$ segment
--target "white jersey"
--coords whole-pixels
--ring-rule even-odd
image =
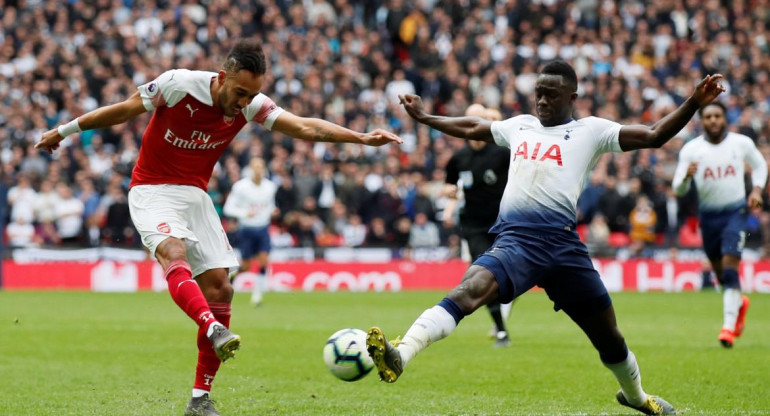
[[[588,175],[601,154],[608,152],[620,152],[619,137],[621,125],[612,121],[595,117],[589,117],[552,127],[544,127],[536,117],[529,115],[521,115],[506,120],[492,123],[491,130],[496,144],[511,148],[511,159],[508,182],[501,200],[498,219],[490,232],[499,233],[512,226],[532,226],[543,225],[562,228],[573,228],[576,223],[576,203],[584,187]]]
[[[746,195],[744,183],[744,166],[747,161],[752,169],[752,186],[765,187],[768,171],[767,164],[762,155],[749,137],[739,134],[729,132],[719,144],[712,144],[703,136],[699,136],[686,144],[679,153],[679,160],[673,181],[672,186],[678,195],[683,195],[689,190],[692,180],[685,178],[689,165],[693,162],[698,162],[698,169],[693,176],[699,198],[699,206],[701,211],[719,211],[736,207],[745,203]]]
[[[234,184],[227,199],[223,208],[224,214],[238,220],[240,226],[255,227],[265,227],[269,225],[271,221],[272,214],[275,209],[275,195],[278,187],[269,179],[263,178],[258,186],[250,177],[239,180]]]

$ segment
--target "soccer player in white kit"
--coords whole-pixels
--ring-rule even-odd
[[[727,349],[733,346],[736,337],[741,337],[745,324],[745,318],[750,302],[748,297],[742,296],[738,268],[745,240],[748,209],[762,207],[762,191],[766,183],[768,171],[767,163],[751,139],[743,135],[727,131],[726,109],[721,102],[713,102],[699,110],[705,133],[687,143],[680,152],[678,164],[672,185],[677,195],[684,195],[694,181],[698,195],[700,224],[705,252],[720,283],[723,287],[723,325],[717,340]],[[744,183],[744,167],[746,162],[751,166],[752,190],[747,199]]]
[[[198,359],[192,396],[185,409],[185,415],[220,415],[208,395],[220,362],[233,356],[241,341],[240,337],[228,331],[233,291],[227,272],[238,264],[206,188],[216,162],[237,133],[251,120],[267,128],[296,138],[313,141],[354,143],[378,146],[403,140],[392,133],[379,129],[366,133],[359,133],[320,119],[300,117],[282,109],[260,91],[265,78],[266,60],[260,44],[252,40],[239,40],[227,55],[222,69],[218,72],[192,71],[181,69],[169,70],[141,87],[125,101],[96,109],[45,133],[35,147],[53,152],[66,136],[85,130],[99,129],[126,122],[145,112],[154,112],[142,139],[139,157],[133,171],[129,194],[129,206],[132,219],[146,246],[163,267],[172,299],[198,326]]]
[[[275,196],[277,189],[276,184],[266,177],[266,167],[263,158],[254,158],[250,161],[251,177],[246,177],[236,182],[232,187],[223,208],[224,215],[237,219],[238,223],[237,240],[241,255],[240,273],[250,271],[252,261],[257,261],[259,273],[252,289],[251,303],[257,306],[261,304],[271,243],[268,229],[273,217],[277,212],[275,201]]]
[[[379,327],[371,327],[367,336],[367,348],[383,381],[395,382],[411,359],[427,346],[448,336],[463,317],[492,301],[509,302],[537,285],[545,290],[557,310],[561,309],[583,330],[599,353],[601,361],[613,373],[620,385],[616,398],[620,404],[651,415],[676,414],[675,409],[662,398],[646,394],[642,388],[639,367],[618,328],[611,300],[593,265],[586,248],[575,231],[577,201],[588,175],[601,154],[661,146],[683,128],[700,107],[710,102],[725,90],[720,84],[721,75],[708,76],[697,85],[692,95],[678,108],[651,127],[637,125],[624,126],[609,120],[593,117],[576,120],[572,118],[578,83],[574,68],[562,61],[553,61],[543,67],[537,79],[535,89],[538,116],[522,115],[502,121],[491,122],[477,117],[444,117],[427,114],[419,97],[410,95],[400,97],[402,105],[413,119],[452,136],[473,140],[481,140],[511,148],[509,178],[500,205],[499,218],[489,233],[499,233],[493,246],[470,266],[460,283],[437,305],[423,312],[408,330],[403,339],[390,344]]]

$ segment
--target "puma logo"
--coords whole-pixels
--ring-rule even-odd
[[[198,109],[193,109],[189,103],[185,105],[187,106],[186,107],[190,112],[190,116],[193,117],[195,111],[198,111]]]

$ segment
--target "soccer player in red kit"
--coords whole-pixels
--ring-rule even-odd
[[[221,361],[231,358],[240,345],[241,337],[229,331],[233,290],[229,280],[228,269],[239,265],[206,189],[215,164],[234,137],[251,120],[270,130],[277,131],[296,138],[313,141],[354,143],[376,146],[403,141],[395,134],[379,129],[366,133],[359,133],[321,119],[300,117],[282,109],[260,91],[265,78],[266,66],[265,56],[259,43],[242,39],[231,49],[220,72],[193,71],[182,69],[169,70],[145,85],[123,102],[99,108],[45,133],[35,147],[53,152],[66,136],[85,130],[104,128],[125,122],[145,112],[155,111],[143,136],[139,156],[132,174],[129,195],[131,217],[145,245],[154,255],[164,269],[170,295],[176,303],[198,326],[198,360],[192,397],[186,406],[185,415],[219,415],[209,397],[211,386]]]

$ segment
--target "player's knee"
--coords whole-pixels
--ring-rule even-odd
[[[498,285],[493,275],[489,271],[482,267],[476,266],[472,266],[465,274],[461,283],[450,292],[448,296],[451,299],[462,309],[465,314],[469,314],[492,301],[497,299]]]
[[[233,286],[231,284],[227,272],[223,269],[218,269],[216,270],[210,270],[201,275],[197,279],[205,298],[210,302],[230,302],[233,296],[234,292]]]
[[[158,259],[168,262],[172,262],[178,260],[186,260],[186,245],[184,241],[171,237],[162,242],[157,248],[155,254]]]

